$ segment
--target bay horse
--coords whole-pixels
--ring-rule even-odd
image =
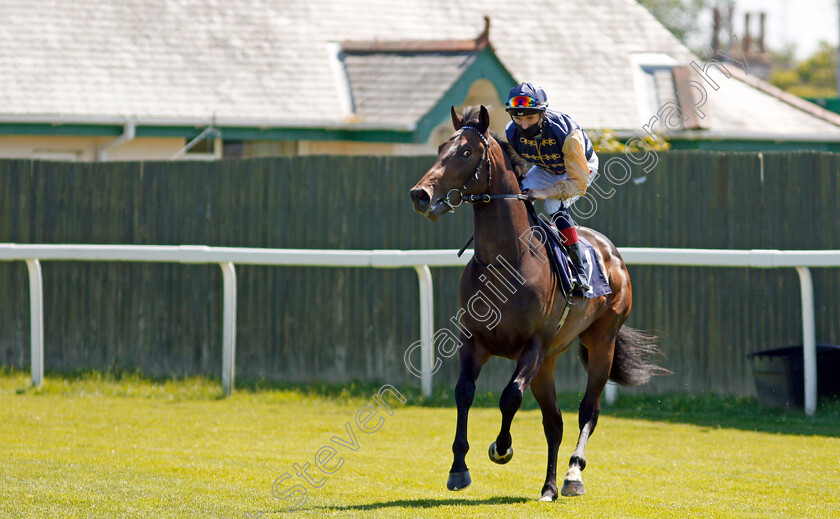
[[[459,355],[460,372],[455,389],[457,424],[452,449],[454,456],[447,483],[448,490],[460,490],[472,483],[465,459],[469,446],[467,438],[468,411],[473,401],[477,378],[484,364],[493,355],[515,360],[516,364],[512,377],[500,396],[501,428],[488,453],[492,462],[506,464],[513,456],[510,427],[528,386],[539,405],[548,449],[546,477],[540,501],[557,500],[556,463],[563,432],[562,416],[556,402],[554,371],[558,356],[569,349],[577,337],[581,341],[580,358],[587,371],[586,391],[579,408],[579,438],[560,492],[565,496],[584,494],[581,472],[586,466],[585,449],[599,419],[601,394],[609,378],[622,385],[640,385],[664,370],[651,360],[659,351],[650,335],[623,325],[630,312],[632,300],[630,276],[618,250],[603,234],[581,226],[577,232],[594,246],[613,293],[591,299],[566,294],[545,256],[549,253],[540,240],[524,239],[533,227],[520,192],[521,160],[508,143],[500,142],[489,130],[489,115],[485,106],[466,108],[462,116],[450,109],[455,133],[440,146],[435,163],[409,192],[415,210],[433,222],[468,198],[484,199],[474,205],[474,256],[464,269],[459,288],[459,304],[462,309],[475,304],[477,294],[498,310],[498,319],[490,326],[484,312],[462,312]],[[508,298],[499,290],[481,290],[493,278],[517,288]]]

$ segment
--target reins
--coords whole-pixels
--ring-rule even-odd
[[[524,194],[509,194],[491,195],[487,194],[473,195],[462,195],[464,202],[471,203],[479,203],[481,202],[488,203],[492,200],[497,199],[517,199],[523,201],[533,201],[534,199]]]
[[[463,202],[474,204],[483,202],[484,203],[488,203],[495,199],[514,199],[526,202],[532,201],[535,199],[523,194],[501,194],[497,195],[481,194],[479,195],[462,195],[462,199],[456,207]],[[473,242],[473,235],[471,235],[458,252],[457,256],[461,257],[465,250]]]
[[[472,204],[487,203],[499,199],[512,199],[526,202],[526,207],[532,218],[538,219],[531,203],[535,199],[524,194],[503,194],[491,195],[486,193],[475,195],[466,195],[462,193],[471,180],[478,180],[481,168],[487,158],[488,151],[490,146],[488,139],[477,129],[471,126],[463,126],[461,130],[472,130],[477,133],[485,146],[480,160],[473,174],[460,189],[453,189],[444,197],[444,201],[450,208],[452,212],[464,202]],[[558,331],[562,328],[573,306],[571,292],[565,294],[565,303],[561,318],[556,329]],[[475,237],[472,233],[469,238],[460,249],[457,255],[460,258]],[[450,200],[451,192],[457,192],[461,199],[454,205]],[[492,181],[492,164],[488,161],[488,190]],[[550,251],[547,250],[549,257],[556,268],[560,269]]]
[[[464,184],[460,189],[452,189],[443,199],[453,213],[455,209],[465,202],[472,204],[481,203],[487,203],[497,199],[514,199],[522,201],[533,201],[533,198],[523,194],[502,194],[492,195],[488,194],[466,195],[462,193],[466,188],[469,182],[473,180],[478,180],[480,171],[487,157],[488,152],[490,145],[489,141],[477,128],[470,126],[463,126],[460,130],[471,130],[477,133],[479,137],[485,146],[480,160],[473,174]],[[472,234],[459,251],[457,256],[460,257],[473,240]],[[492,182],[492,165],[488,160],[488,190]],[[456,203],[451,202],[450,195],[454,192],[460,196],[460,200]]]

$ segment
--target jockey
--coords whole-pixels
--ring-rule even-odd
[[[523,193],[536,199],[545,200],[545,208],[550,213],[573,264],[576,277],[576,287],[585,292],[590,289],[581,262],[582,252],[574,222],[571,218],[568,209],[580,196],[584,195],[598,167],[598,158],[587,135],[569,115],[555,110],[547,110],[548,105],[547,96],[542,88],[532,83],[525,82],[514,87],[509,94],[506,109],[512,120],[506,127],[506,138],[523,159],[533,164],[522,182]]]

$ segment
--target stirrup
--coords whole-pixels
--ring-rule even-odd
[[[575,271],[575,275],[573,277],[573,285],[572,290],[580,289],[582,293],[589,292],[592,287],[587,284],[584,276],[577,267],[573,265]]]
[[[583,294],[588,292],[591,290],[591,286],[590,286],[584,282],[578,281],[580,280],[575,280],[575,281],[572,288],[573,291],[578,290]]]

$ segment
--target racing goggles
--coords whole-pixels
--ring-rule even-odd
[[[507,106],[511,108],[535,108],[537,105],[537,101],[531,97],[522,95],[516,96],[510,98],[508,102]]]

